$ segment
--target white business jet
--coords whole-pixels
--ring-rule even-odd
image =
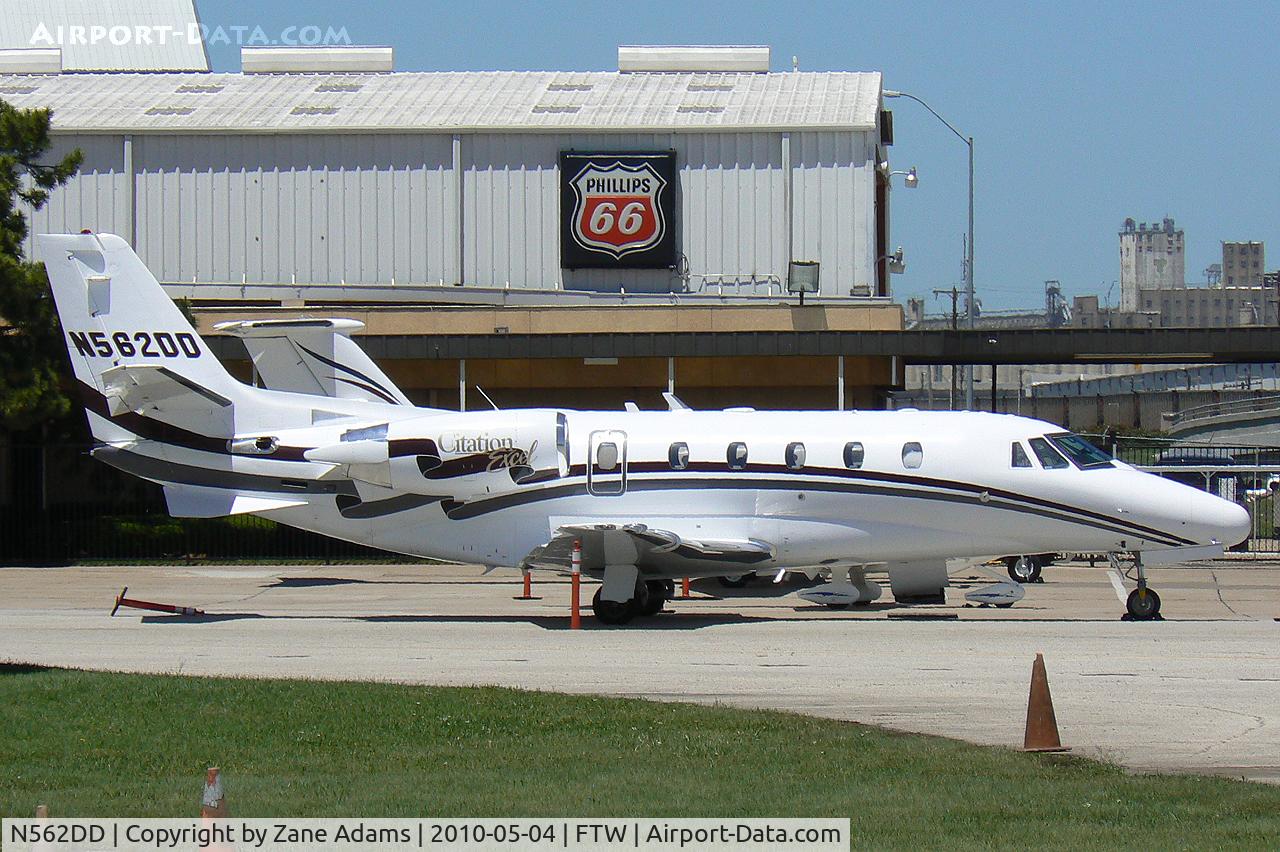
[[[582,543],[581,571],[603,581],[593,603],[596,616],[608,624],[660,612],[676,579],[794,571],[829,579],[805,595],[833,605],[868,602],[881,594],[865,570],[887,570],[893,589],[945,584],[947,558],[1071,551],[1104,553],[1135,560],[1138,584],[1127,605],[1133,618],[1156,618],[1160,599],[1147,585],[1142,564],[1210,557],[1247,536],[1250,516],[1240,506],[1192,488],[1135,470],[1052,424],[1016,416],[958,412],[692,411],[668,395],[669,411],[498,410],[467,413],[415,407],[347,335],[360,325],[349,320],[245,321],[221,326],[244,340],[265,388],[246,385],[228,374],[126,242],[115,235],[41,235],[39,239],[99,460],[162,486],[172,516],[205,517],[248,513],[385,551],[495,566],[568,572],[574,542]]]

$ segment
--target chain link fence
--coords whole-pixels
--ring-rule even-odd
[[[1139,468],[1211,493],[1244,506],[1251,513],[1252,533],[1247,541],[1233,548],[1237,552],[1262,556],[1280,553],[1280,517],[1276,517],[1280,507],[1275,495],[1280,488],[1280,447],[1236,446],[1180,441],[1173,439],[1103,435],[1087,435],[1089,439],[1118,459]]]
[[[91,459],[88,445],[76,444],[0,446],[0,564],[61,564],[91,561],[305,561],[334,562],[407,560],[386,552],[281,525],[270,520],[249,515],[205,519],[173,518],[168,515],[161,488]]]

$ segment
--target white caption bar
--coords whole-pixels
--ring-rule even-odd
[[[850,824],[848,819],[597,819],[566,818],[494,819],[226,819],[212,820],[190,819],[4,819],[0,824],[3,848],[14,852],[68,850],[119,850],[123,852],[249,852],[253,850],[318,850],[322,849],[443,850],[509,849],[514,850],[719,850],[848,850],[850,843]]]

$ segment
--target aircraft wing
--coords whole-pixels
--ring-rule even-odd
[[[587,572],[602,571],[607,564],[634,564],[643,571],[671,571],[683,566],[696,569],[699,574],[721,567],[741,573],[753,565],[770,560],[774,554],[773,545],[757,539],[700,539],[684,538],[674,532],[650,527],[644,524],[583,523],[560,525],[547,543],[531,551],[524,559],[525,565],[566,570],[570,568],[574,541],[582,543],[582,569]]]

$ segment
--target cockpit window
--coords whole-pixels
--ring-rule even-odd
[[[1080,436],[1069,433],[1060,433],[1046,436],[1051,443],[1063,453],[1079,468],[1086,469],[1113,467],[1111,457]]]
[[[1043,438],[1036,437],[1029,440],[1032,449],[1044,469],[1060,469],[1070,467],[1070,463]]]
[[[1025,450],[1020,442],[1014,441],[1011,447],[1011,466],[1015,468],[1031,468],[1032,464]]]

